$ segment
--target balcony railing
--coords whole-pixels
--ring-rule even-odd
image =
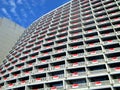
[[[118,48],[112,48],[106,49],[106,52],[111,52],[120,51],[120,50],[119,46]]]
[[[110,84],[109,80],[106,80],[102,81],[90,82],[90,87],[96,87],[103,86],[110,85]]]
[[[84,66],[85,64],[84,60],[83,62],[78,62],[70,63],[69,62],[68,67],[75,67]]]
[[[98,68],[97,70],[89,71],[88,72],[89,75],[102,74],[107,73],[107,70],[105,69],[101,69],[99,70]]]
[[[68,73],[68,75],[66,76],[71,77],[75,77],[82,76],[86,76],[86,72],[76,72],[78,71],[72,73]]]
[[[75,58],[79,57],[84,56],[84,53],[75,53],[77,54],[72,54],[67,57],[71,58]]]
[[[29,83],[32,83],[30,84],[39,82],[43,81],[41,82],[46,81],[46,77],[41,77],[43,78],[38,78],[29,80]]]
[[[106,62],[103,60],[105,59],[98,59],[96,60],[92,60],[88,61],[88,65],[91,64],[89,65],[94,64],[98,64]]]
[[[115,68],[110,68],[110,72],[112,73],[116,72],[120,72],[120,67],[113,67]]]
[[[52,70],[62,69],[65,68],[65,65],[59,65],[51,67],[51,71]]]
[[[107,59],[109,60],[107,61],[111,61],[109,62],[114,61],[112,62],[116,61],[119,61],[120,59],[120,57],[115,56]]]
[[[69,89],[80,89],[87,88],[87,83],[79,83],[81,84],[77,84],[67,85],[68,90]]]
[[[116,79],[113,79],[113,84],[120,84],[120,78]]]
[[[61,75],[57,75],[51,76],[50,75],[49,80],[53,80],[60,79],[64,78],[64,74],[59,74]]]
[[[53,58],[53,61],[56,61],[63,60],[67,57],[65,56],[59,56],[61,57],[57,57]]]
[[[64,90],[63,86],[58,86],[60,87],[57,86],[53,86],[55,87],[50,87],[45,90]]]
[[[48,68],[38,68],[40,69],[33,70],[33,72],[34,74],[39,73],[43,73],[49,70]]]

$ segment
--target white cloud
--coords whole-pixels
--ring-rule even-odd
[[[28,8],[30,13],[34,16],[35,16],[35,14],[28,2],[25,0],[24,1],[25,3],[27,8]]]
[[[16,5],[14,0],[10,0],[9,2],[12,7],[16,8]]]
[[[24,9],[19,10],[21,11],[22,15],[26,18],[27,18],[27,15]]]
[[[14,1],[15,0],[10,0],[9,2],[11,6],[11,7],[10,11],[14,14],[16,14],[16,10],[14,9],[16,9],[16,5]]]
[[[17,0],[18,5],[19,4],[22,4],[22,0]]]
[[[10,0],[9,2],[11,6],[11,9],[10,10],[18,21],[21,22],[21,20],[19,16],[16,12],[16,5],[15,0]]]
[[[11,16],[10,16],[5,8],[1,8],[2,12],[9,18],[11,19]]]

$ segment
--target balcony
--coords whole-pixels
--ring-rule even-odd
[[[115,73],[119,73],[120,71],[120,67],[113,67],[115,68],[110,68],[110,73],[113,73],[111,74]]]
[[[68,63],[68,68],[75,67],[85,66],[85,61],[80,61],[82,62],[78,62]]]
[[[54,80],[63,79],[64,78],[64,74],[58,74],[56,75],[51,76],[47,77],[50,79],[48,80]]]
[[[52,67],[51,66],[51,70],[58,70],[66,68],[65,67],[65,65],[57,65]]]
[[[50,87],[45,90],[64,90],[64,87],[62,86],[52,86],[54,87]]]
[[[88,65],[96,65],[100,64],[105,63],[105,60],[103,59],[94,59],[87,62]]]
[[[46,68],[42,68],[41,66],[41,68],[34,70],[33,71],[34,74],[40,73],[44,73],[48,71],[50,69]]]
[[[69,73],[67,75],[68,78],[79,77],[79,76],[82,77],[87,75],[85,71],[81,72],[83,71],[78,71],[80,72],[76,71],[75,72]]]
[[[78,84],[75,84],[67,85],[67,89],[70,90],[76,89],[79,90],[83,89],[83,90],[88,87],[87,84],[88,83],[82,83]]]
[[[39,78],[31,79],[29,80],[29,84],[38,83],[46,81],[46,77],[41,77],[43,78]]]
[[[96,69],[98,70],[88,71],[88,74],[91,76],[97,75],[106,74],[107,72],[107,70],[105,69]]]
[[[90,87],[91,89],[96,88],[106,87],[110,86],[110,84],[109,80],[106,80],[102,81],[90,82]]]

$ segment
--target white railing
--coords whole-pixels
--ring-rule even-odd
[[[52,80],[60,79],[64,78],[64,74],[62,74],[58,75],[50,76],[49,79]]]
[[[103,60],[105,59],[96,59],[98,60],[94,60],[88,61],[88,64],[98,64],[106,62]]]
[[[98,51],[87,52],[88,56],[89,55],[99,54],[102,53],[102,50],[96,50]]]
[[[72,54],[67,57],[71,58],[77,57],[84,56],[84,53],[79,53],[75,54]]]
[[[63,60],[67,57],[65,56],[59,56],[61,57],[57,57],[53,58],[53,61],[56,61]]]
[[[106,73],[108,71],[105,69],[100,69],[102,70],[97,69],[99,70],[88,71],[88,74],[93,74],[91,75],[98,74]]]
[[[73,46],[68,49],[72,50],[75,49],[84,48],[84,45],[79,45],[81,46]]]
[[[107,44],[117,42],[117,40],[110,40],[106,41],[103,41],[103,44]]]
[[[82,66],[86,65],[85,64],[84,60],[83,62],[76,62],[68,64],[68,67],[73,67]]]
[[[109,48],[111,49],[106,49],[106,52],[111,52],[120,51],[120,48]]]
[[[101,86],[110,85],[110,84],[109,80],[103,80],[105,81],[100,81],[92,82],[90,83],[90,87],[97,87]]]
[[[76,72],[78,71],[71,73],[68,74],[68,77],[72,77],[85,76],[86,74],[86,72]]]
[[[87,84],[85,83],[79,83],[81,84],[77,84],[67,85],[67,88],[69,89],[73,88],[72,89],[80,88],[78,89],[87,88]]]
[[[48,90],[64,90],[63,86],[58,86],[54,87],[50,87],[46,89]]]
[[[100,45],[100,43],[92,43],[90,44],[86,44],[86,47],[91,47],[96,45]]]
[[[51,70],[61,69],[65,68],[65,65],[56,65],[58,66],[51,67]]]

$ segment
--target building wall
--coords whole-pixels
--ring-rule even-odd
[[[120,23],[120,19],[119,0],[113,1],[115,0],[71,0],[71,1],[41,17],[30,25],[29,27],[22,35],[10,52],[4,61],[6,61],[0,67],[0,86],[1,86],[0,90],[120,90]]]
[[[9,20],[5,18],[0,18],[0,62],[3,60],[8,53],[15,43],[19,38],[20,35],[24,32],[24,28]]]

